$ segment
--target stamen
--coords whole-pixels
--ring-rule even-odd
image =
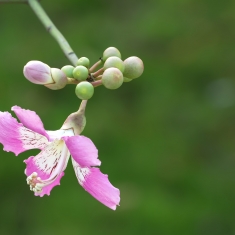
[[[29,176],[28,176],[26,180],[28,185],[30,186],[30,190],[36,192],[41,192],[42,190],[43,184],[40,177],[36,177],[39,175],[35,172],[34,172]]]
[[[30,190],[36,193],[41,193],[43,188],[44,187],[52,183],[60,174],[64,169],[64,165],[65,167],[68,159],[68,153],[69,153],[67,148],[65,144],[64,145],[61,155],[61,158],[58,165],[57,166],[48,179],[43,180],[39,177],[37,172],[33,172],[30,176],[28,176],[26,180],[28,185],[30,186]]]

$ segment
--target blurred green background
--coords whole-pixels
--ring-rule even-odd
[[[59,29],[64,35],[78,56],[87,56],[94,64],[108,46],[115,46],[121,51],[123,59],[133,55],[140,57],[144,61],[145,69],[143,76],[115,90],[108,90],[103,87],[96,88],[94,97],[89,101],[86,114],[87,126],[83,134],[92,139],[99,150],[99,157],[102,162],[101,171],[109,175],[111,183],[121,190],[121,202],[116,211],[112,211],[94,199],[79,186],[70,161],[61,182],[61,186],[53,188],[50,196],[34,197],[25,180],[23,160],[40,152],[36,150],[28,151],[17,157],[1,150],[0,179],[0,235],[7,235],[98,234],[117,235],[121,234],[198,235],[231,235],[235,233],[235,74],[235,1],[183,0],[107,1],[56,0],[46,1],[42,0],[41,4]],[[28,6],[24,4],[0,4],[0,110],[9,112],[13,104],[36,111],[43,121],[47,130],[59,129],[67,116],[78,109],[80,101],[74,94],[75,86],[69,85],[64,89],[55,91],[28,82],[24,77],[22,71],[24,65],[31,60],[40,60],[53,67],[60,68],[69,63],[55,41],[46,31]]]

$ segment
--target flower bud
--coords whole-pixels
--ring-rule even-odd
[[[84,66],[80,65],[76,67],[75,67],[73,71],[73,77],[78,80],[81,81],[85,81],[87,79],[89,72],[87,68]]]
[[[70,65],[66,65],[61,68],[61,69],[65,74],[67,77],[72,78],[73,78],[73,73],[74,67]]]
[[[106,70],[108,68],[114,67],[119,69],[122,73],[124,71],[125,65],[124,67],[124,63],[119,57],[113,56],[109,57],[105,62],[103,68],[104,66],[104,70]]]
[[[46,64],[40,61],[29,61],[24,67],[23,71],[24,75],[30,82],[43,85],[53,83],[53,78],[52,80],[51,74],[50,67]]]
[[[143,73],[144,69],[144,65],[141,59],[135,56],[133,56],[128,58],[124,61],[125,69],[123,73],[123,76],[130,79],[133,79],[138,77]]]
[[[112,56],[115,56],[121,58],[121,54],[119,50],[116,48],[114,47],[110,47],[106,49],[103,53],[103,55],[102,60],[104,61],[108,60],[106,59]]]
[[[85,68],[89,68],[90,62],[90,60],[86,57],[83,57],[79,58],[76,64],[77,64],[77,66],[81,65],[87,67]]]
[[[51,84],[46,84],[45,86],[50,89],[55,90],[61,89],[65,87],[67,83],[67,78],[64,72],[59,69],[55,68],[51,68],[51,75],[53,80]]]
[[[123,81],[123,75],[119,69],[115,68],[112,67],[105,70],[102,76],[102,83],[106,88],[111,89],[116,89],[120,87],[122,85]]]
[[[77,96],[79,98],[83,100],[87,100],[91,98],[93,96],[94,92],[94,88],[92,84],[86,81],[82,81],[84,82],[81,82],[76,86],[75,93]]]

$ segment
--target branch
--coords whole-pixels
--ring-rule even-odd
[[[35,13],[46,29],[54,38],[60,46],[65,55],[70,61],[72,64],[76,66],[76,61],[77,63],[78,58],[72,49],[67,41],[64,37],[56,27],[47,15],[46,13],[41,6],[39,2],[39,0],[0,0],[0,4],[7,3],[28,3],[31,8],[33,11]]]
[[[28,2],[28,0],[0,0],[0,4],[11,3],[22,3],[27,4]],[[36,0],[39,1],[41,0]]]
[[[66,56],[74,66],[76,63],[78,59],[76,55],[73,51],[69,44],[64,37],[56,27],[47,15],[43,9],[40,4],[37,0],[28,0],[28,3],[29,5],[42,23],[46,29],[58,43]]]
[[[11,3],[27,3],[27,0],[0,0],[0,4]]]

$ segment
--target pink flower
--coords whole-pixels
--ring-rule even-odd
[[[12,151],[16,156],[20,153],[30,149],[41,149],[41,151],[38,155],[29,157],[28,159],[24,161],[26,164],[25,174],[27,175],[27,182],[30,186],[30,190],[34,191],[34,195],[42,197],[46,194],[49,195],[53,187],[60,184],[60,180],[63,175],[69,159],[71,153],[73,166],[77,178],[80,185],[96,199],[111,209],[115,210],[120,201],[120,191],[110,183],[107,175],[102,174],[99,169],[93,166],[99,166],[101,163],[98,157],[98,150],[90,139],[84,136],[78,135],[75,127],[77,123],[73,123],[73,126],[69,125],[70,119],[78,114],[75,113],[70,115],[60,130],[54,131],[46,131],[40,118],[35,112],[23,109],[17,106],[12,107],[13,112],[14,111],[21,123],[20,123],[7,112],[0,112],[0,143],[2,143],[5,151]]]

